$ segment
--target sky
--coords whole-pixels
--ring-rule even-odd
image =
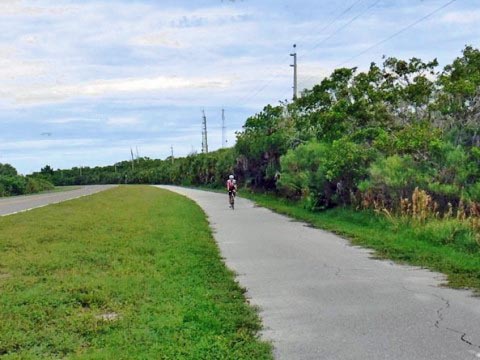
[[[234,0],[125,0],[105,1],[83,0],[0,0],[0,163],[11,163],[20,173],[28,174],[48,164],[54,168],[107,165],[130,158],[130,149],[142,156],[163,159],[170,156],[172,146],[175,158],[201,151],[202,109],[207,117],[209,151],[232,145],[247,118],[261,111],[263,106],[292,98],[292,45],[297,44],[299,90],[309,88],[340,66],[367,69],[371,62],[381,63],[383,55],[406,59],[417,56],[426,61],[437,58],[441,67],[452,62],[466,45],[480,46],[480,0]],[[225,111],[226,142],[222,144],[222,107]]]

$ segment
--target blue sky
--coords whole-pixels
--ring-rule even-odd
[[[201,110],[205,109],[208,121],[210,150],[221,147],[221,108],[225,108],[228,145],[234,145],[236,131],[240,130],[247,117],[261,110],[264,105],[291,97],[292,74],[290,54],[293,42],[297,44],[299,88],[310,87],[341,64],[365,69],[372,61],[381,62],[382,55],[404,58],[417,57],[427,60],[437,58],[442,66],[451,62],[467,43],[480,48],[480,0],[457,0],[399,35],[359,56],[363,51],[444,5],[449,0],[348,0],[342,1],[230,0],[85,1],[0,0],[0,163],[12,163],[22,174],[36,171],[47,164],[57,168],[104,165],[128,159],[131,148],[138,149],[140,156],[163,158],[169,156],[172,145],[176,156],[184,156],[193,151],[201,151]]]

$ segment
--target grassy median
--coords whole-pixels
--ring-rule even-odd
[[[448,220],[432,219],[423,224],[406,221],[394,217],[390,218],[376,214],[372,211],[359,211],[346,207],[340,207],[320,212],[313,212],[303,208],[301,204],[267,194],[256,194],[242,191],[241,195],[255,201],[257,204],[289,216],[309,223],[316,227],[332,231],[349,239],[354,244],[374,249],[377,257],[395,260],[399,262],[423,267],[446,274],[448,278],[448,285],[457,288],[470,288],[480,295],[480,245],[473,238],[469,230],[455,219]]]
[[[271,359],[271,346],[257,338],[260,322],[255,310],[246,304],[243,292],[223,263],[204,214],[192,201],[178,195],[151,187],[120,187],[94,195],[11,216],[0,218],[0,357],[7,359],[43,359],[47,358],[90,359]]]

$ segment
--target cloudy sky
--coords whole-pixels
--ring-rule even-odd
[[[104,165],[128,159],[131,147],[142,156],[166,158],[172,145],[176,157],[201,150],[201,111],[205,108],[208,124],[210,149],[221,148],[221,108],[225,109],[228,145],[234,145],[236,131],[240,130],[247,117],[261,110],[264,105],[291,97],[292,73],[290,54],[293,42],[297,44],[299,88],[310,87],[340,65],[366,68],[371,61],[381,62],[382,55],[409,58],[415,56],[427,60],[437,58],[443,66],[458,56],[465,44],[480,47],[480,0],[289,0],[114,0],[95,1],[91,0],[0,0],[0,163],[12,163],[21,173],[30,173],[47,164],[57,168]]]

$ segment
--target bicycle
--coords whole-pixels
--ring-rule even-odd
[[[231,190],[228,192],[229,196],[229,201],[230,207],[233,211],[234,209],[234,205],[236,193],[235,190]]]

